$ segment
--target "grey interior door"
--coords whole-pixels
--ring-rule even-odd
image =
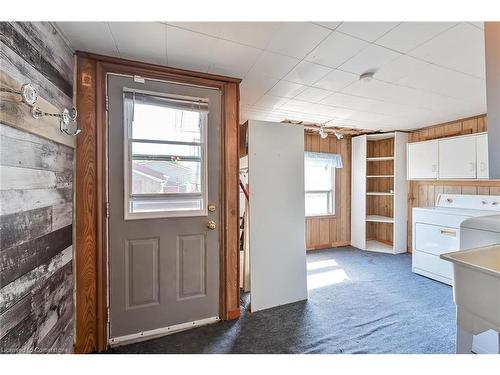
[[[110,342],[174,330],[182,324],[209,320],[219,315],[219,249],[220,131],[221,103],[220,90],[151,80],[141,82],[131,77],[110,75],[108,79],[109,121],[108,147],[109,151],[109,276]]]

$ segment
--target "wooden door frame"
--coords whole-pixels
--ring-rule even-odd
[[[239,130],[239,79],[190,71],[76,51],[76,102],[79,126],[83,131],[77,136],[75,184],[75,321],[75,353],[102,352],[108,347],[107,327],[108,313],[107,309],[108,281],[107,252],[108,221],[107,214],[107,135],[106,78],[108,73],[130,75],[153,79],[217,88],[222,93],[221,140],[221,168],[220,283],[220,318],[224,320],[235,319],[240,316],[239,299],[239,156],[238,148]]]

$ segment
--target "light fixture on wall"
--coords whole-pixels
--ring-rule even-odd
[[[371,71],[367,71],[359,76],[359,80],[366,83],[372,81],[374,77],[375,72]]]
[[[50,113],[42,111],[36,104],[38,99],[38,94],[36,89],[29,83],[22,85],[20,90],[16,90],[8,87],[0,87],[0,92],[10,93],[20,95],[23,103],[30,107],[32,118],[38,119],[44,116],[55,117],[60,117],[60,131],[70,136],[77,136],[81,131],[76,123],[77,113],[76,107],[69,110],[65,108],[59,113]]]
[[[334,133],[337,139],[340,140],[344,138],[344,134],[343,134],[339,132],[336,132]]]

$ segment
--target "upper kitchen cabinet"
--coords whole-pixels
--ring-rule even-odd
[[[438,175],[440,179],[472,179],[476,178],[476,136],[466,136],[446,139],[442,139],[438,141],[439,156]]]
[[[409,180],[436,179],[485,179],[489,178],[488,167],[488,139],[487,133],[474,134],[413,143],[408,144],[408,159],[407,163],[408,167],[407,175]]]
[[[428,141],[413,143],[409,143],[407,149],[407,161],[408,165],[407,174],[408,179],[434,179],[438,178],[438,140],[432,140]]]
[[[481,134],[476,137],[477,162],[477,178],[482,179],[489,179],[488,153],[488,134]]]

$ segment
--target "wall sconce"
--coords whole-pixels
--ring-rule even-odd
[[[43,111],[38,107],[36,105],[38,98],[38,94],[35,88],[29,83],[21,86],[21,90],[16,90],[6,87],[0,87],[0,92],[6,92],[16,94],[21,96],[22,102],[31,108],[31,114],[33,118],[38,119],[44,116],[56,117],[60,117],[60,131],[71,136],[77,136],[81,131],[76,123],[77,113],[76,107],[69,110],[65,108],[59,113],[48,113]]]

